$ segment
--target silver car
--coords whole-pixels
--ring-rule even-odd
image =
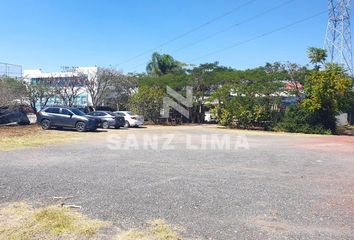
[[[114,113],[125,118],[125,127],[139,127],[144,124],[144,117],[139,115],[137,115],[129,111],[116,111]]]

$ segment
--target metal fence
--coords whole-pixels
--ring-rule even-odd
[[[13,64],[0,62],[0,77],[6,77],[21,78],[22,76],[22,66],[20,65]]]

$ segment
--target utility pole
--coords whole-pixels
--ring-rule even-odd
[[[325,48],[327,52],[330,62],[340,64],[346,69],[351,76],[353,76],[352,47],[351,32],[351,28],[350,24],[351,20],[352,0],[328,0],[328,6],[329,10],[327,31],[325,41]]]

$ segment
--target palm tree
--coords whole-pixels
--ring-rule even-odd
[[[320,69],[320,65],[325,63],[327,56],[327,51],[324,49],[312,47],[311,47],[309,48],[308,49],[308,56],[310,60],[311,63],[314,64],[316,70],[318,70]]]
[[[148,74],[150,74],[160,76],[169,73],[180,71],[185,64],[175,60],[173,57],[167,54],[160,54],[156,52],[154,52],[150,61],[147,65],[146,70]]]

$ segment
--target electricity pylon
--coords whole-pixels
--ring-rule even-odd
[[[329,10],[327,31],[326,35],[325,44],[325,48],[327,51],[328,56],[328,60],[332,63],[337,63],[342,65],[348,72],[353,77],[352,47],[351,32],[351,26],[350,26],[352,6],[352,0],[328,0],[328,4]]]

